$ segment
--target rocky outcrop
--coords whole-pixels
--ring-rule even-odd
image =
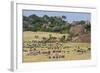
[[[83,34],[76,37],[73,37],[72,40],[72,42],[79,42],[86,43],[90,43],[91,41],[91,35],[89,34]]]
[[[78,42],[87,43],[91,42],[91,34],[89,33],[84,32],[86,31],[86,30],[83,25],[73,25],[70,29],[70,34],[72,39],[70,40],[73,42]]]

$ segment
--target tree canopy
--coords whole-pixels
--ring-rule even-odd
[[[50,16],[46,15],[42,16],[41,17],[34,14],[33,15],[27,16],[23,16],[23,30],[26,31],[36,31],[34,32],[38,31],[53,32],[68,33],[71,26],[73,26],[73,23],[68,23],[67,18],[66,16],[62,15],[61,17],[59,16]],[[76,24],[80,24],[84,26],[82,27],[86,27],[85,28],[89,33],[91,26],[90,24],[86,24],[86,21],[82,20],[83,21],[74,21],[78,23]]]

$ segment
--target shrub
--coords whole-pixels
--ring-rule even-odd
[[[64,34],[60,39],[61,42],[66,42],[66,36]]]
[[[37,35],[33,36],[37,39],[40,37]]]

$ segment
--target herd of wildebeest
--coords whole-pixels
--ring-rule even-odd
[[[56,42],[50,41],[46,42],[48,41],[44,42],[43,40],[41,41],[37,41],[34,40],[30,41],[24,41],[23,44],[24,42],[23,48],[23,52],[25,56],[36,56],[40,55],[47,56],[49,60],[50,59],[64,59],[67,53],[68,54],[73,54],[77,55],[75,54],[79,55],[86,54],[86,53],[90,53],[91,52],[91,48],[90,47],[84,48],[78,45],[74,45],[73,47],[73,44],[69,44],[69,42],[67,45],[67,42]]]

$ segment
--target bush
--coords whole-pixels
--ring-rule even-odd
[[[66,36],[64,34],[60,39],[61,42],[66,42]]]
[[[40,37],[37,35],[35,35],[35,38],[38,39]]]

